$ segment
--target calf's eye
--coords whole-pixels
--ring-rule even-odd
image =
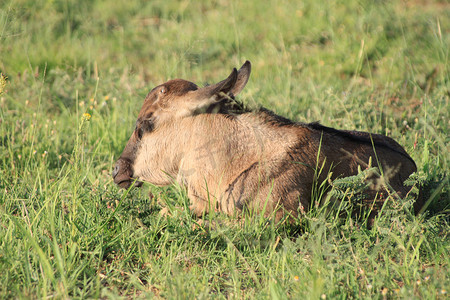
[[[138,126],[140,127],[136,128],[136,135],[138,140],[141,140],[144,132],[144,130],[142,126]]]

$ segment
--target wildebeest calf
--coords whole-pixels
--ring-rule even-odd
[[[331,171],[331,179],[358,174],[358,166],[366,168],[370,158],[374,165],[388,173],[389,185],[398,195],[403,196],[410,190],[402,184],[416,169],[415,163],[400,145],[392,139],[382,135],[356,131],[337,130],[314,123],[307,124],[294,122],[263,108],[251,110],[240,107],[234,97],[242,91],[250,77],[251,65],[247,60],[239,71],[234,69],[228,78],[216,84],[200,88],[194,83],[180,79],[171,80],[154,88],[147,96],[139,113],[135,129],[113,171],[114,182],[124,188],[128,188],[135,180],[144,181],[160,186],[169,185],[175,181],[188,189],[192,212],[199,216],[210,210],[220,211],[231,215],[250,208],[279,220],[288,214],[295,219],[300,209],[310,209],[313,184],[326,180]],[[386,188],[382,185],[371,184],[371,194],[375,199],[377,192]],[[317,165],[324,170],[318,177]]]

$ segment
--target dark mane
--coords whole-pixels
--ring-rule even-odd
[[[272,125],[279,126],[292,126],[296,124],[295,122],[291,120],[276,114],[273,112],[263,107],[260,107],[252,111],[258,113],[262,113],[265,115],[264,122]]]

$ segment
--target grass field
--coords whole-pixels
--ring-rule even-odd
[[[450,6],[446,0],[376,1],[365,0],[333,1],[255,1],[177,1],[5,0],[0,2],[0,151],[0,298],[108,298],[133,297],[180,298],[335,299],[362,298],[445,299],[450,291],[449,145],[450,105],[449,55],[450,43]],[[387,205],[371,229],[349,216],[338,218],[315,206],[294,226],[275,226],[250,215],[241,226],[225,215],[212,216],[224,220],[212,230],[204,226],[194,226],[197,221],[184,210],[174,210],[171,216],[160,217],[161,204],[183,207],[188,201],[185,191],[177,186],[160,188],[148,185],[131,191],[119,190],[111,180],[111,170],[131,134],[142,101],[151,88],[171,78],[184,78],[200,84],[224,79],[234,67],[238,67],[247,59],[254,63],[250,81],[240,97],[246,103],[258,103],[284,116],[303,122],[319,121],[327,126],[386,134],[399,142],[417,162],[418,171],[412,181],[421,185],[428,205],[422,216],[412,216],[409,209],[413,196]]]

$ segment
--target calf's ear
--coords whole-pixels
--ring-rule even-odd
[[[244,88],[246,85],[249,79],[251,71],[251,65],[250,61],[247,60],[241,67],[238,71],[238,76],[235,84],[231,91],[232,94],[235,95],[239,94]]]
[[[189,101],[185,110],[179,108],[178,110],[181,115],[190,115],[208,112],[217,112],[224,103],[220,100],[226,99],[228,97],[233,97],[242,91],[248,81],[251,70],[251,65],[249,61],[246,61],[238,71],[235,67],[229,76],[225,79],[215,84],[201,88],[193,92],[192,96]]]
[[[237,70],[234,68],[230,75],[225,79],[213,85],[208,86],[200,89],[196,92],[198,99],[209,99],[215,101],[223,98],[223,94],[230,96],[234,96],[241,92],[247,83],[251,72],[251,63],[247,60],[239,70]]]

